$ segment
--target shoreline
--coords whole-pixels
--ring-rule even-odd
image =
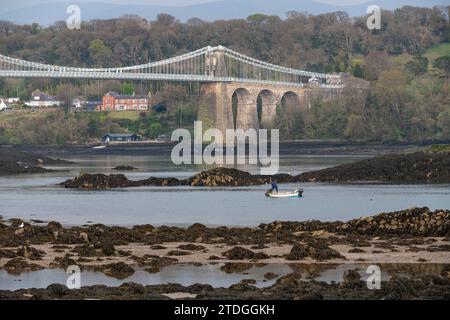
[[[307,155],[345,154],[366,155],[368,156],[380,154],[399,152],[418,149],[436,144],[436,142],[412,143],[393,143],[371,142],[354,142],[327,140],[302,140],[298,141],[280,141],[280,152],[284,155],[296,155],[300,151]],[[112,145],[104,149],[92,149],[98,144],[64,145],[24,145],[18,146],[4,145],[0,147],[19,151],[36,153],[51,156],[61,156],[68,155],[72,156],[89,154],[102,155],[112,154],[117,155],[144,155],[149,154],[170,156],[171,149],[177,142],[167,142],[156,144],[125,144]]]

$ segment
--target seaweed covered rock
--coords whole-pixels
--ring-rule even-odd
[[[338,232],[347,234],[351,233],[369,235],[403,235],[416,236],[439,237],[444,237],[450,230],[450,210],[437,210],[433,212],[426,208],[415,208],[389,213],[382,213],[375,216],[354,219],[337,227]]]
[[[294,245],[291,251],[287,257],[287,260],[302,260],[308,257],[318,260],[344,259],[346,258],[335,250],[320,242],[315,243],[301,244]]]
[[[343,182],[366,181],[371,181],[395,183],[450,183],[450,152],[444,150],[444,152],[419,152],[408,154],[397,154],[381,156],[335,167],[301,174],[295,177],[297,181],[310,182]]]
[[[102,268],[104,268],[103,272],[107,275],[118,279],[121,280],[125,279],[131,276],[135,273],[135,271],[132,267],[127,264],[122,262],[117,262],[119,263],[115,263],[107,265]]]
[[[238,247],[235,247],[230,250],[223,253],[223,256],[230,260],[238,260],[253,259],[255,255],[255,252],[245,248],[237,246]]]
[[[280,174],[273,176],[253,175],[247,172],[231,168],[217,168],[205,171],[204,171],[188,179],[187,184],[193,186],[206,186],[210,187],[219,186],[241,186],[262,185],[270,183],[270,179],[272,178],[276,179],[279,183],[285,183],[294,182],[293,177],[287,174]]]
[[[129,187],[133,185],[133,184],[128,178],[123,175],[119,174],[106,175],[102,174],[82,174],[82,175],[66,181],[61,184],[66,188],[91,189],[99,189],[120,188]]]
[[[9,260],[4,266],[4,268],[7,272],[11,274],[18,275],[24,272],[38,271],[39,270],[43,269],[43,267],[33,263],[32,264],[28,263],[25,259],[19,257]]]

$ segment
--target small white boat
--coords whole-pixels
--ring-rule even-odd
[[[107,147],[104,145],[99,145],[101,146],[96,146],[92,148],[94,149],[104,149]]]
[[[298,189],[300,190],[296,190],[293,192],[272,192],[268,191],[266,194],[267,197],[276,198],[296,198],[303,197],[303,189]]]

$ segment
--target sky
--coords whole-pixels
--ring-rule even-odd
[[[126,14],[137,14],[152,21],[158,13],[168,13],[183,21],[193,17],[197,17],[207,21],[212,21],[221,19],[246,18],[249,14],[259,13],[270,14],[285,17],[287,11],[306,11],[315,14],[340,10],[346,11],[353,16],[365,15],[368,6],[375,4],[387,9],[391,9],[405,5],[411,5],[431,7],[435,5],[449,5],[450,0],[13,0],[0,0],[0,20],[5,20],[29,24],[35,22],[46,25],[67,19],[67,6],[74,4],[81,8],[84,20],[116,18]]]
[[[100,2],[112,4],[146,5],[161,6],[178,6],[195,5],[207,3],[217,2],[220,0],[74,0],[71,2],[78,3]],[[44,4],[62,2],[67,2],[67,0],[17,0],[13,1],[5,0],[0,0],[1,6],[0,10],[4,11],[7,10],[39,4]],[[315,2],[332,5],[341,5],[345,6],[365,3],[376,4],[377,0],[311,0]],[[449,5],[449,0],[428,0],[431,6],[436,4],[439,5]],[[392,6],[396,5],[401,6],[406,4],[410,1],[400,0],[391,0]],[[301,4],[302,0],[295,0]]]

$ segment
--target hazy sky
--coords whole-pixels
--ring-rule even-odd
[[[100,2],[122,4],[143,4],[167,6],[181,6],[221,1],[219,0],[74,0],[73,3],[90,2]],[[13,1],[7,0],[0,0],[1,5],[3,9],[8,8],[15,8],[43,3],[62,2],[67,2],[67,0],[17,0]],[[312,0],[316,2],[335,5],[350,5],[373,2],[371,4],[376,4],[377,0]],[[430,0],[430,7],[434,4],[438,4],[442,5],[449,4],[449,0]],[[408,1],[402,0],[391,0],[389,3],[403,5]],[[301,4],[302,0],[296,0]]]
[[[162,6],[183,6],[222,1],[224,0],[73,0],[74,4],[86,2],[99,2],[119,4],[140,5],[144,4]],[[69,0],[16,0],[12,1],[8,0],[0,0],[0,11],[7,11],[30,6],[42,3],[44,4],[59,2],[65,2],[63,3],[72,2]],[[311,0],[315,2],[334,5],[352,5],[364,3],[376,4],[377,0]],[[450,0],[429,0],[430,6],[437,5],[448,5]],[[390,3],[393,7],[397,4],[400,6],[408,4],[408,0],[391,0]],[[301,3],[303,0],[297,0],[297,3]],[[260,0],[263,1],[277,1],[275,0]]]
[[[292,10],[305,11],[315,14],[340,10],[346,11],[353,16],[365,15],[368,5],[376,4],[386,9],[394,9],[406,5],[414,5],[431,7],[435,5],[449,5],[449,0],[0,0],[0,20],[6,20],[18,23],[31,23],[35,22],[46,25],[65,20],[67,16],[66,8],[71,4],[80,5],[84,20],[115,18],[127,14],[135,14],[150,19],[154,19],[158,13],[164,12],[170,14],[183,21],[193,17],[197,17],[207,21],[212,21],[221,19],[245,18],[251,14],[258,13],[271,14],[285,17],[287,12]]]

